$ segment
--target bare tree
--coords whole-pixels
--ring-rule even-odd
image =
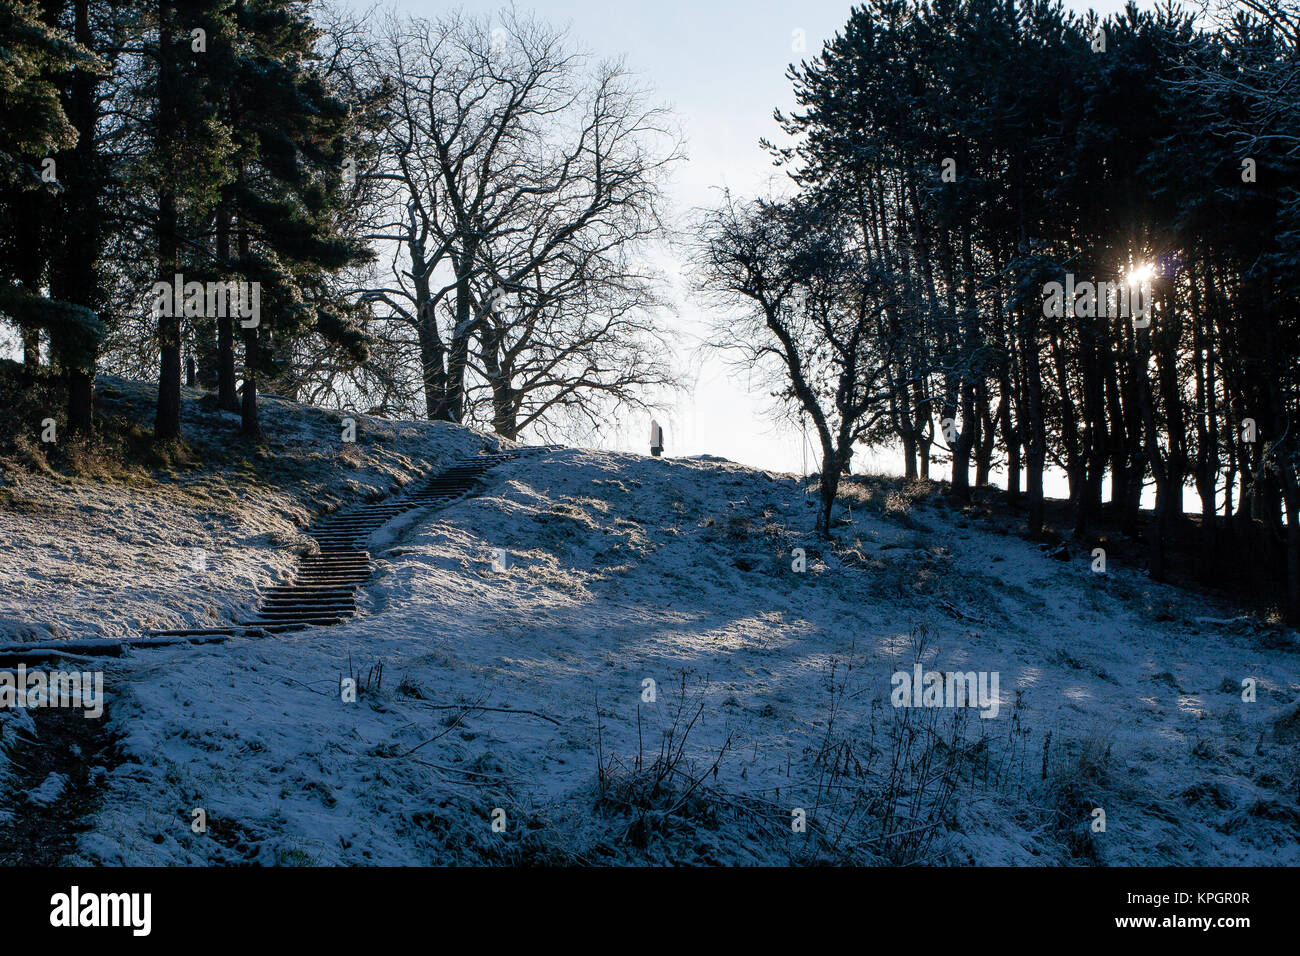
[[[538,266],[510,293],[499,293],[481,327],[471,366],[481,384],[469,389],[470,406],[484,405],[488,412],[480,416],[499,434],[513,439],[527,427],[549,433],[554,426],[595,430],[618,408],[647,408],[657,389],[673,387],[676,379],[663,357],[669,350],[651,316],[665,305],[652,287],[653,276],[639,274],[622,254],[610,255],[575,249]]]
[[[364,298],[385,310],[380,318],[402,327],[419,354],[427,415],[434,419],[465,421],[470,392],[484,388],[491,394],[489,422],[509,436],[563,408],[591,415],[609,404],[632,401],[637,388],[667,381],[668,373],[652,354],[657,334],[650,312],[658,303],[649,273],[634,268],[629,250],[661,231],[659,174],[680,156],[663,112],[649,106],[618,64],[589,65],[585,57],[569,50],[564,33],[510,11],[498,25],[454,13],[438,21],[388,20],[371,64],[375,75],[393,79],[395,87],[380,166],[367,174],[390,186],[373,239],[390,244],[390,279],[365,291]]]
[[[829,537],[832,510],[841,475],[846,471],[855,444],[868,438],[879,423],[891,414],[891,402],[906,401],[906,381],[890,370],[888,344],[877,335],[882,315],[894,299],[894,277],[850,242],[852,231],[832,204],[807,200],[736,202],[729,195],[720,207],[702,215],[695,275],[700,289],[734,310],[718,322],[712,346],[737,353],[752,367],[771,376],[778,387],[773,393],[784,403],[805,413],[814,425],[822,453],[817,533]]]

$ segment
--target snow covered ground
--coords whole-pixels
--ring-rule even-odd
[[[299,530],[312,518],[343,503],[386,494],[442,463],[499,443],[466,430],[428,422],[390,422],[357,415],[357,441],[344,443],[341,415],[267,396],[261,403],[261,419],[268,438],[264,455],[253,461],[236,452],[239,416],[217,410],[209,395],[185,389],[185,432],[201,459],[200,465],[160,478],[142,473],[129,475],[129,483],[79,479],[15,470],[0,475],[0,644],[77,637],[129,638],[145,628],[197,626],[248,615],[255,591],[291,568],[297,555],[313,545]],[[134,421],[149,423],[154,394],[152,385],[101,377],[98,396],[99,408]]]
[[[114,471],[114,480],[75,478],[0,461],[0,647],[66,639],[119,639],[139,636],[144,629],[202,626],[248,618],[258,590],[287,575],[298,557],[316,547],[300,530],[323,510],[388,493],[458,457],[501,446],[498,439],[436,422],[389,422],[357,414],[355,441],[343,442],[342,415],[264,395],[259,406],[267,439],[259,450],[238,439],[239,416],[218,410],[210,394],[184,389],[184,426],[192,461],[163,473],[109,463],[91,472]],[[153,385],[100,376],[96,401],[101,412],[128,426],[150,423],[156,393]],[[23,710],[0,710],[0,776],[16,744],[37,735],[37,728]],[[0,821],[8,813],[0,795]]]
[[[581,449],[529,454],[489,472],[481,495],[403,517],[372,540],[378,571],[360,595],[358,617],[338,626],[207,646],[158,649],[103,663],[120,759],[100,776],[103,797],[69,861],[99,864],[621,862],[780,863],[818,860],[1000,864],[1300,864],[1300,725],[1285,709],[1300,697],[1295,634],[1234,619],[1239,613],[1115,564],[1096,575],[1085,550],[1061,561],[975,510],[955,511],[923,485],[864,479],[847,488],[834,547],[815,540],[811,504],[798,480],[715,460],[665,460]],[[275,489],[215,493],[198,474],[190,487],[38,489],[19,483],[31,507],[2,509],[0,614],[15,637],[126,633],[137,627],[232,615],[251,606],[253,589],[290,565],[294,525],[318,490],[349,478],[364,493],[482,445],[480,436],[427,424],[389,424],[389,441],[356,469],[344,468],[319,422],[282,445],[301,465],[299,478]],[[966,709],[892,707],[891,676],[920,660],[926,670],[997,673],[997,717]],[[188,548],[209,547],[220,570],[205,580],[189,570]],[[282,405],[281,430],[324,412]],[[343,701],[344,678],[358,681],[357,701]],[[1245,679],[1258,688],[1254,703],[1241,699]],[[190,825],[201,808],[207,832]]]

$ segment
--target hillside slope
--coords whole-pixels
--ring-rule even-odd
[[[775,863],[816,861],[978,864],[1295,864],[1300,861],[1298,728],[1285,709],[1300,696],[1295,637],[1118,565],[1094,575],[1087,553],[1059,561],[976,511],[954,511],[925,485],[871,478],[849,483],[834,547],[812,538],[813,511],[798,480],[715,460],[667,460],[567,449],[523,458],[492,470],[480,495],[398,519],[370,542],[379,570],[362,592],[359,617],[341,625],[219,645],[153,650],[108,663],[109,717],[119,756],[100,775],[102,798],[69,859],[93,864],[611,862]],[[116,596],[123,630],[161,606],[217,614],[289,558],[258,543],[255,570],[200,599],[183,571]],[[892,676],[920,661],[926,670],[997,673],[996,717],[968,709],[892,707]],[[229,499],[231,527],[302,508],[307,497],[263,498],[250,492]],[[163,488],[156,499],[117,501],[123,526],[177,525]],[[405,423],[435,448],[460,451],[478,436]],[[67,511],[68,532],[109,552],[110,531]],[[302,478],[304,492],[355,474],[331,465]],[[10,513],[5,519],[34,541],[41,518]],[[344,703],[340,682],[357,678],[360,699]],[[192,833],[193,810],[203,809],[208,832]],[[1242,701],[1241,681],[1256,681],[1257,701]],[[7,544],[3,560],[37,573]],[[1093,832],[1094,809],[1105,810],[1106,831]],[[806,570],[794,570],[793,549],[805,549]],[[408,467],[379,455],[375,469]]]
[[[218,410],[211,394],[185,389],[185,432],[190,460],[159,470],[127,465],[111,480],[0,466],[0,643],[79,637],[129,638],[145,628],[199,626],[234,617],[251,608],[252,593],[292,566],[295,555],[312,546],[299,530],[312,518],[343,503],[386,494],[445,462],[500,442],[444,423],[387,421],[356,414],[356,441],[343,442],[342,415],[269,396],[260,402],[265,441],[252,446],[238,437],[239,415]],[[96,401],[102,414],[116,421],[144,427],[152,420],[154,386],[101,376]]]

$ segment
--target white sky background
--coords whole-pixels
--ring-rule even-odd
[[[589,0],[520,1],[517,8],[534,12],[556,26],[567,26],[574,42],[599,58],[625,58],[628,67],[675,113],[685,136],[687,161],[678,165],[668,190],[674,216],[683,217],[696,207],[715,204],[722,186],[743,197],[764,191],[775,176],[782,176],[759,146],[761,136],[782,141],[772,111],[794,108],[792,88],[784,73],[791,62],[813,57],[848,20],[852,5],[842,0],[664,0],[636,2]],[[679,274],[676,292],[677,314],[667,321],[679,340],[678,359],[689,375],[686,390],[659,419],[665,430],[667,455],[714,454],[757,467],[797,472],[803,469],[802,437],[797,430],[774,423],[764,388],[728,367],[721,357],[695,348],[708,331],[710,318],[703,306],[692,301]],[[605,440],[606,447],[645,453],[649,440],[649,415],[628,415]],[[857,451],[854,468],[902,473],[901,455],[887,450]],[[395,0],[398,11],[433,18],[450,7],[438,0]],[[455,5],[470,13],[491,14],[503,8],[499,0],[465,0]],[[1121,0],[1102,0],[1089,6],[1104,14],[1122,9]],[[1047,493],[1065,496],[1064,476],[1051,476]],[[796,31],[802,29],[806,53],[794,52]],[[350,0],[355,9],[370,9],[365,0]]]

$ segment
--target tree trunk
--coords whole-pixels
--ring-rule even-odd
[[[1157,478],[1156,502],[1151,527],[1151,534],[1149,554],[1150,572],[1151,578],[1157,581],[1165,581],[1168,574],[1165,545],[1169,530],[1171,507],[1168,484],[1164,479]]]
[[[1218,413],[1215,405],[1217,386],[1215,371],[1216,358],[1213,340],[1204,334],[1207,324],[1201,312],[1196,280],[1193,275],[1191,284],[1193,307],[1193,366],[1195,381],[1195,419],[1197,435],[1197,454],[1196,475],[1197,489],[1202,501],[1199,556],[1197,563],[1197,577],[1204,584],[1212,584],[1217,576],[1217,482],[1219,469],[1218,438]],[[1207,266],[1205,280],[1210,281],[1211,274]],[[1213,301],[1213,293],[1210,289],[1207,298]]]
[[[491,386],[493,409],[493,429],[496,434],[511,440],[516,440],[518,429],[516,395],[506,376],[498,374],[491,377]]]
[[[832,512],[842,471],[842,463],[838,454],[824,453],[820,479],[819,496],[819,506],[815,532],[823,538],[829,539],[831,535],[830,526]]]
[[[59,160],[67,180],[64,186],[66,207],[75,226],[68,230],[60,261],[51,272],[52,297],[84,306],[96,312],[100,310],[98,265],[101,254],[99,199],[100,180],[96,169],[94,136],[96,121],[96,78],[85,70],[76,69],[71,79],[68,114],[78,134],[77,145]],[[93,384],[98,342],[86,341],[75,344],[75,359],[68,363],[68,392],[67,419],[69,434],[89,435],[93,420]],[[73,35],[75,40],[89,49],[92,45],[89,17],[89,0],[76,0],[73,4]]]
[[[1043,478],[1046,456],[1046,432],[1043,403],[1041,369],[1037,343],[1036,323],[1032,318],[1025,322],[1028,327],[1022,347],[1022,354],[1026,363],[1025,378],[1028,402],[1029,434],[1026,452],[1027,529],[1030,535],[1040,535],[1043,529],[1045,517]]]
[[[1172,508],[1171,493],[1173,484],[1168,466],[1160,452],[1155,414],[1155,400],[1149,382],[1144,378],[1137,378],[1137,388],[1144,428],[1147,462],[1156,484],[1156,503],[1150,530],[1150,544],[1149,573],[1154,580],[1164,581],[1167,575],[1165,541],[1169,528],[1169,520]],[[1144,349],[1140,354],[1138,367],[1145,368],[1149,359]]]
[[[1107,414],[1110,424],[1107,437],[1108,462],[1110,473],[1110,505],[1112,513],[1119,514],[1127,495],[1127,483],[1129,474],[1124,415],[1120,396],[1119,373],[1115,352],[1107,338],[1100,341],[1100,360],[1105,368],[1104,381]]]
[[[161,443],[180,438],[181,412],[181,353],[180,316],[159,317],[160,374],[155,425],[155,439]],[[157,19],[159,32],[157,102],[158,120],[155,132],[158,148],[174,148],[174,116],[176,108],[169,46],[171,30],[170,4],[165,0],[157,2]],[[171,282],[176,273],[177,245],[177,211],[171,184],[162,180],[159,187],[157,225],[157,244],[159,272]]]
[[[991,402],[987,384],[982,381],[976,391],[976,421],[979,427],[974,446],[976,473],[975,487],[986,488],[989,483],[993,455],[996,443],[996,415],[991,409]]]
[[[905,477],[908,479],[915,479],[918,475],[918,471],[916,458],[917,452],[917,442],[915,438],[909,435],[904,435],[902,438],[903,449],[905,461]]]
[[[237,391],[233,317],[228,315],[217,318],[217,387],[219,408],[232,412],[241,410],[240,399]],[[224,206],[218,214],[217,235],[217,257],[223,268],[230,262],[231,211]]]
[[[68,427],[71,434],[89,435],[92,429],[93,417],[93,374],[83,369],[75,369],[69,373],[68,391]]]
[[[180,438],[181,364],[180,319],[174,316],[170,317],[162,316],[159,329],[161,366],[155,427],[155,438],[159,441],[169,441]],[[164,271],[170,270],[174,272],[174,248],[168,249],[172,244],[159,241],[160,261],[164,263]],[[160,217],[160,228],[174,228],[174,213]],[[172,219],[170,227],[165,226],[168,219]]]
[[[462,279],[457,283],[456,300],[456,326],[453,332],[449,351],[445,389],[436,415],[431,417],[460,424],[464,415],[464,387],[470,337],[473,333],[473,309],[469,294],[470,288],[468,279]]]
[[[426,415],[429,420],[444,420],[442,409],[446,395],[445,348],[438,332],[434,312],[427,299],[422,298],[417,308],[418,320],[417,331],[420,355],[423,388],[426,405]]]
[[[967,381],[961,387],[961,406],[962,426],[952,450],[952,476],[951,487],[953,498],[960,503],[968,503],[971,497],[970,488],[970,459],[976,433],[974,387],[973,382]]]
[[[1077,534],[1084,535],[1101,511],[1107,445],[1104,376],[1099,364],[1099,335],[1093,328],[1085,326],[1081,334],[1083,356],[1080,364],[1083,378],[1084,410],[1083,418],[1085,425],[1081,465],[1082,474],[1080,495],[1078,499],[1075,528]]]
[[[1293,474],[1287,484],[1287,511],[1288,515],[1286,539],[1287,543],[1286,570],[1286,606],[1285,611],[1287,624],[1293,628],[1300,627],[1300,515],[1296,514],[1300,506],[1300,491]]]
[[[243,332],[245,351],[245,361],[241,407],[241,434],[250,439],[257,439],[261,434],[257,403],[257,370],[260,360],[258,328],[245,328]]]
[[[1019,427],[1013,423],[1011,408],[1012,402],[1012,387],[1010,374],[1004,371],[999,384],[1002,396],[999,408],[1000,428],[1007,453],[1007,487],[1008,497],[1013,503],[1019,499],[1021,490],[1021,456],[1022,446]]]
[[[245,348],[244,381],[241,408],[241,434],[248,439],[260,439],[261,433],[257,402],[257,390],[261,359],[260,343],[261,323],[255,326],[242,328]],[[241,261],[248,261],[250,253],[250,241],[247,229],[241,219],[237,234],[237,244]]]
[[[38,329],[23,327],[20,332],[23,352],[23,364],[31,368],[40,367],[40,334]]]

